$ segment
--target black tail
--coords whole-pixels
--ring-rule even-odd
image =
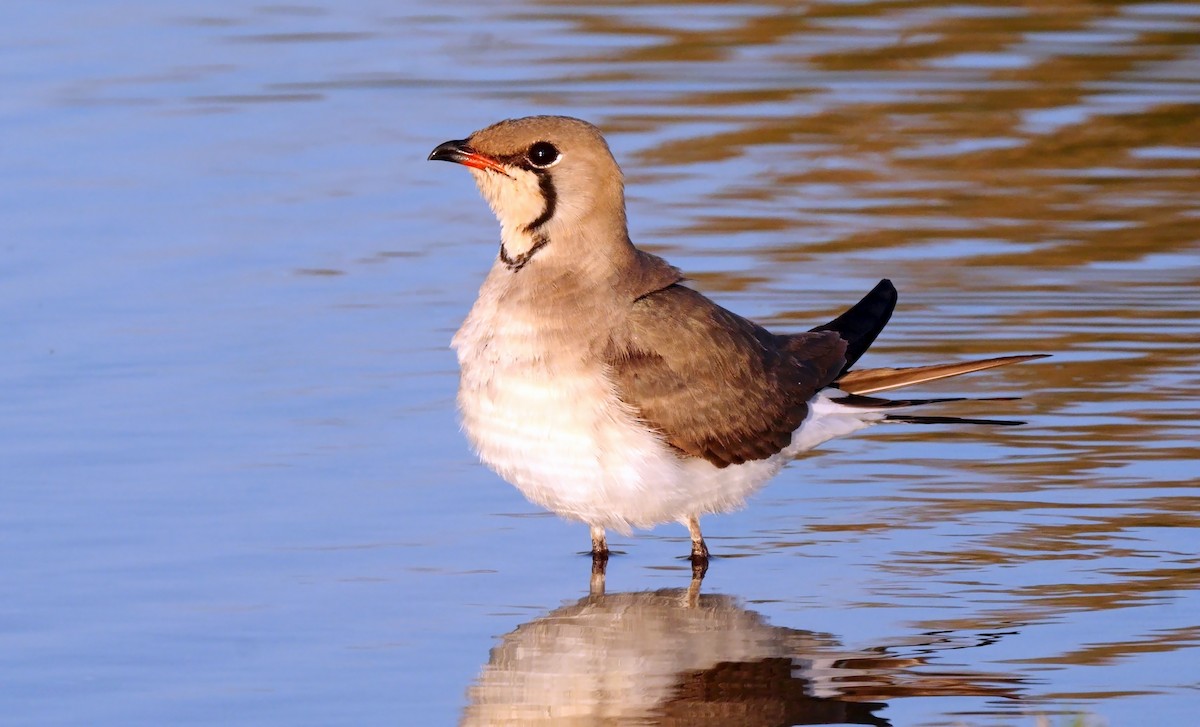
[[[884,417],[884,421],[918,424],[966,424],[1000,426],[1015,426],[1027,424],[1023,421],[970,418],[947,416],[929,416],[917,415],[889,414]]]
[[[865,409],[881,410],[897,408],[908,408],[940,403],[964,401],[1016,401],[1021,397],[945,397],[914,399],[887,399],[856,394],[846,394],[836,397],[837,404]]]
[[[893,409],[909,408],[941,403],[963,401],[1008,401],[1019,400],[1019,397],[986,397],[982,398],[964,397],[951,397],[893,400],[854,394],[837,397],[836,402],[841,405],[879,411]],[[1024,421],[921,415],[898,413],[889,413],[884,416],[884,421],[917,424],[965,424],[1011,426],[1024,424]]]
[[[865,296],[859,302],[830,322],[812,329],[812,332],[835,331],[847,342],[846,363],[840,373],[844,374],[866,351],[889,321],[898,299],[897,291],[889,279],[883,279]]]

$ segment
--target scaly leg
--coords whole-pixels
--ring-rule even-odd
[[[605,529],[602,526],[590,525],[591,534],[592,548],[591,553],[594,559],[599,558],[607,559],[609,555],[609,550],[607,544]]]
[[[704,541],[701,531],[697,515],[689,515],[683,520],[683,524],[688,528],[691,539],[691,558],[694,563],[702,563],[707,564],[709,556],[709,551]]]
[[[609,557],[605,531],[603,527],[592,525],[591,529],[592,547],[592,571],[590,587],[590,593],[594,596],[603,596],[605,589],[605,580],[606,568]]]

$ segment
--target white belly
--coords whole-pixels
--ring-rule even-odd
[[[495,365],[485,372],[465,363],[458,397],[464,429],[482,460],[535,503],[565,517],[624,531],[674,519],[685,502],[681,496],[667,497],[680,473],[681,463],[651,432],[637,426],[617,405],[600,381],[599,372],[565,372],[531,361]]]

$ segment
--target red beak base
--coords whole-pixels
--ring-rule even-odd
[[[427,159],[431,160],[446,161],[460,164],[477,169],[494,171],[505,176],[510,176],[504,166],[498,161],[471,148],[466,140],[451,140],[438,145],[431,153]]]

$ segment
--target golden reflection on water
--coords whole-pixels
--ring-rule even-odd
[[[954,461],[927,454],[945,434],[917,429],[886,433],[915,447],[904,474],[880,466],[877,478],[896,478],[906,489],[862,522],[808,523],[800,530],[771,532],[742,551],[811,547],[813,533],[842,537],[929,523],[975,525],[975,537],[936,540],[920,551],[891,553],[879,570],[996,606],[916,624],[921,630],[958,632],[1048,622],[1061,613],[1118,609],[1164,601],[1200,589],[1195,533],[1200,527],[1200,374],[1200,15],[1193,4],[970,2],[759,3],[661,2],[655,4],[542,2],[518,16],[558,21],[565,29],[539,67],[553,91],[525,90],[531,102],[569,96],[619,141],[627,133],[637,146],[621,158],[628,178],[632,225],[640,243],[666,253],[705,290],[766,302],[768,323],[801,329],[826,319],[881,277],[892,277],[902,293],[897,315],[868,358],[899,365],[978,355],[1049,352],[1056,358],[958,384],[968,394],[1026,395],[1016,408],[1031,424],[1008,434],[1001,461]],[[1131,639],[1082,645],[1039,662],[1094,665],[1132,654],[1196,648],[1198,635],[1192,624],[1172,624]],[[548,628],[541,619],[504,638],[474,695],[490,693],[507,652]],[[1050,583],[1014,584],[984,568],[1064,564]],[[992,433],[961,432],[956,442],[992,442]],[[1171,547],[1168,535],[1190,531],[1192,548]],[[562,609],[545,617],[552,625],[568,620]]]

